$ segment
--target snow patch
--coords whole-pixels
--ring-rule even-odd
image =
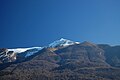
[[[63,47],[75,44],[81,44],[78,42],[76,42],[62,38],[61,39],[53,42],[54,43],[49,44],[49,47],[54,47],[61,46],[65,46]]]
[[[8,51],[12,51],[16,53],[21,53],[31,49],[34,49],[35,48],[39,50],[40,49],[42,48],[40,47],[32,47],[30,48],[20,48],[12,49],[8,49]]]
[[[36,53],[44,48],[45,47],[40,47],[42,48],[36,48],[36,49],[32,51],[28,51],[26,55],[24,56],[27,57],[28,57]]]

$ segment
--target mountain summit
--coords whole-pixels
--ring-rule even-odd
[[[62,38],[59,40],[57,40],[52,43],[49,44],[49,47],[52,47],[63,46],[63,47],[75,44],[80,44],[80,42],[76,42],[66,39]]]

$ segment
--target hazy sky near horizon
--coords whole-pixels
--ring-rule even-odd
[[[55,40],[62,38],[70,39],[70,40],[83,42],[84,41],[90,41],[96,43],[105,43],[107,44],[116,45],[116,44],[120,45],[120,0],[0,0],[0,48],[5,47],[9,48],[18,47],[42,46],[46,45],[54,41]]]

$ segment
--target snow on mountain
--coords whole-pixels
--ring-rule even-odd
[[[0,61],[3,63],[13,62],[17,60],[17,61],[21,61],[21,60],[33,55],[44,48],[45,47],[32,47],[30,48],[23,48],[9,49],[3,49],[5,48],[1,49],[0,50]]]
[[[42,47],[33,47],[29,48],[20,48],[12,49],[8,49],[8,51],[12,51],[16,53],[21,53],[31,49],[36,49],[41,50]]]
[[[30,49],[25,52],[26,53],[25,57],[28,57],[34,54],[35,53],[36,53],[44,48],[45,47],[42,47],[38,48],[34,48]]]
[[[45,47],[31,47],[29,48],[20,48],[12,49],[8,49],[8,53],[9,51],[13,51],[15,53],[24,53],[26,58],[27,57],[28,57],[34,54],[35,53],[36,53],[44,48]],[[75,44],[81,44],[79,42],[75,42],[67,39],[62,38],[59,40],[57,40],[47,46],[47,47],[51,47],[64,46],[64,47],[67,46]]]
[[[63,47],[75,44],[81,44],[79,42],[75,42],[67,39],[62,38],[59,40],[57,40],[50,44],[49,43],[49,47],[54,47],[61,46],[65,46]]]
[[[62,38],[59,40],[57,40],[47,46],[47,47],[51,47],[64,46],[64,47],[67,46],[75,44],[81,44],[79,42],[75,42],[67,39]],[[45,47],[31,47],[29,48],[18,48],[12,49],[8,49],[8,51],[13,51],[15,53],[21,53],[25,52],[29,50],[37,49],[35,52],[40,50],[44,48]],[[31,52],[32,52],[32,51],[31,50]]]
[[[21,54],[20,53],[24,54],[25,57],[28,57],[36,53],[46,47],[31,47],[29,48],[18,48],[12,49],[8,49],[8,53],[10,51],[12,51],[17,54]],[[59,40],[57,40],[47,46],[48,47],[52,47],[63,46],[64,47],[75,44],[81,44],[79,42],[75,42],[67,39],[62,38]]]
[[[20,53],[18,54],[23,53],[24,53],[25,57],[28,57],[34,54],[43,49],[43,47],[33,47],[29,48],[20,48],[12,49],[8,49],[8,51],[13,51],[15,53]]]

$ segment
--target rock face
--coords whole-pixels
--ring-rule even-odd
[[[4,49],[0,49],[0,62],[3,63],[14,62],[16,59],[16,53],[15,53],[12,51],[8,51],[8,49],[2,48]]]

